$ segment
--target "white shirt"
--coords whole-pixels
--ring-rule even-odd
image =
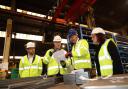
[[[32,64],[34,57],[34,55],[29,55],[28,53],[28,59],[31,64]]]

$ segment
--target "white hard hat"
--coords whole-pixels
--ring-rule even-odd
[[[26,44],[26,48],[35,47],[35,43],[33,42],[29,42]]]
[[[91,34],[96,34],[100,33],[105,34],[105,32],[102,28],[98,27],[97,27],[93,29]]]
[[[59,35],[57,35],[55,36],[54,37],[53,41],[60,41],[61,43],[62,39]]]

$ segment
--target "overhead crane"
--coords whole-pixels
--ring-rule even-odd
[[[62,20],[65,20],[67,24],[70,22],[75,23],[78,19],[79,17],[84,15],[87,14],[88,14],[87,21],[87,26],[88,24],[90,28],[94,26],[95,26],[94,22],[93,13],[93,9],[92,8],[93,4],[97,1],[95,0],[74,0],[74,1],[71,5],[71,7],[70,5],[68,9],[65,13],[64,11],[65,16],[64,14],[64,19]],[[52,21],[55,21],[56,23],[56,19],[59,18],[59,17],[65,8],[68,4],[68,1],[71,1],[69,0],[62,0],[58,6],[57,7],[54,15],[52,19]]]

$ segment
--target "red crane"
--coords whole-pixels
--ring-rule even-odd
[[[67,22],[71,22],[69,21],[73,22],[77,21],[75,20],[77,19],[81,16],[85,14],[85,13],[89,11],[89,8],[97,1],[95,0],[74,0],[74,1],[71,6],[66,13],[65,17],[64,18]],[[56,18],[59,18],[60,15],[65,6],[68,2],[68,0],[62,0],[58,7],[57,7],[54,15],[52,21],[56,21]]]

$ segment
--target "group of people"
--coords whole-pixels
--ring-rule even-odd
[[[39,76],[42,74],[43,68],[43,64],[46,64],[47,66],[47,76],[59,76],[81,70],[84,71],[90,71],[92,67],[91,57],[90,55],[89,48],[89,44],[87,40],[85,39],[79,39],[79,37],[77,31],[74,29],[70,29],[68,33],[68,35],[69,41],[73,44],[71,52],[67,52],[67,51],[61,48],[61,42],[62,40],[60,36],[58,35],[54,36],[53,42],[54,46],[53,48],[48,50],[44,56],[43,59],[39,56],[35,54],[35,43],[31,42],[26,43],[26,47],[27,55],[26,55],[20,60],[19,69],[19,74],[21,78],[28,77],[32,77]],[[94,60],[96,65],[97,76],[101,76],[105,77],[107,76],[111,76],[115,74],[121,74],[123,73],[123,69],[120,58],[117,48],[116,44],[112,38],[108,39],[105,38],[105,32],[102,28],[98,27],[97,27],[92,30],[91,35],[93,43],[96,45],[96,49],[95,56]]]

